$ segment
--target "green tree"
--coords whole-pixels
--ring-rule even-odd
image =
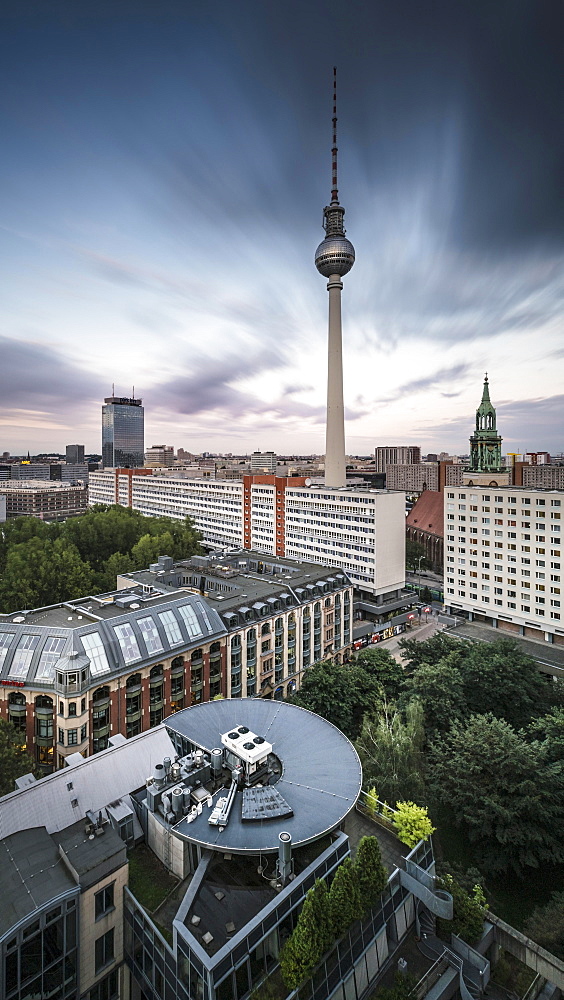
[[[409,702],[415,698],[423,711],[425,732],[429,740],[448,731],[452,723],[464,718],[466,703],[462,673],[459,667],[459,651],[455,650],[436,663],[431,664],[423,663],[406,679],[402,703]]]
[[[331,918],[329,896],[325,881],[319,878],[307,894],[294,931],[284,946],[280,956],[281,970],[283,979],[288,988],[295,989],[312,973],[321,958],[332,942]]]
[[[564,960],[564,892],[560,891],[553,894],[549,902],[544,906],[535,909],[524,925],[524,932],[538,944],[559,958]]]
[[[418,570],[420,556],[421,560],[420,566],[422,570],[431,569],[431,564],[425,554],[425,547],[420,543],[410,539],[406,539],[405,557],[406,559],[406,568],[414,571]]]
[[[438,918],[437,926],[440,936],[448,940],[451,933],[458,935],[465,941],[471,945],[476,943],[482,935],[484,921],[487,910],[486,898],[480,884],[476,883],[469,893],[450,873],[446,873],[437,879],[437,885],[442,889],[449,892],[453,898],[453,919],[449,921]]]
[[[493,642],[464,642],[439,634],[419,644],[412,640],[401,640],[400,645],[407,660],[406,668],[409,675],[404,685],[408,695],[417,694],[423,701],[427,720],[433,733],[443,731],[450,712],[454,721],[489,712],[504,719],[517,729],[528,724],[533,718],[548,712],[555,705],[561,704],[564,697],[560,686],[552,683],[540,674],[533,659],[524,654],[514,640],[501,638]]]
[[[28,540],[12,546],[9,550],[0,586],[0,607],[6,612],[49,605],[90,593],[92,579],[90,567],[82,561],[75,547],[67,543],[62,538],[52,539],[35,536]]]
[[[14,546],[34,538],[46,538],[51,537],[55,527],[37,518],[23,516],[11,519],[0,525],[0,571],[5,568],[9,550]]]
[[[22,738],[13,725],[6,720],[0,718],[0,796],[5,795],[14,790],[16,779],[24,774],[37,772],[32,759],[21,745]]]
[[[377,787],[380,800],[392,803],[399,799],[410,798],[420,802],[425,796],[423,746],[425,738],[422,707],[416,699],[406,705],[404,719],[394,706],[385,703],[379,711],[364,716],[361,731],[355,745],[362,763],[365,785]]]
[[[310,667],[304,674],[300,690],[289,699],[293,703],[320,715],[336,726],[350,739],[355,739],[360,730],[364,713],[375,709],[381,702],[381,686],[363,668],[354,663],[341,665],[326,661]]]
[[[135,545],[131,548],[131,557],[135,567],[138,569],[144,568],[157,561],[159,555],[171,554],[174,548],[172,534],[167,531],[157,535],[148,533],[143,535]]]
[[[134,561],[130,555],[117,552],[111,555],[106,561],[102,570],[95,575],[95,589],[97,593],[105,593],[116,589],[116,583],[118,575],[130,572],[135,568]]]
[[[464,643],[441,632],[437,633],[421,643],[414,639],[400,639],[398,645],[405,663],[405,670],[410,673],[422,664],[436,664],[451,652],[460,650],[464,648]]]
[[[340,864],[335,873],[329,892],[329,906],[331,917],[331,923],[333,934],[336,938],[341,936],[355,920],[361,918],[365,910],[362,900],[356,870],[349,856]]]
[[[364,913],[371,908],[378,900],[387,883],[388,873],[382,862],[379,842],[375,836],[363,836],[359,842],[354,862],[354,869],[359,892],[361,907]]]
[[[518,733],[505,721],[490,714],[471,717],[467,723],[455,723],[447,735],[435,741],[429,752],[429,787],[437,803],[441,804],[454,824],[463,828],[469,840],[475,845],[485,871],[503,871],[511,868],[521,875],[528,866],[535,867],[544,862],[564,861],[564,844],[559,833],[564,819],[564,764],[550,759],[550,744],[526,740],[526,734]]]
[[[394,977],[393,987],[382,987],[378,989],[375,995],[376,1000],[413,1000],[413,994],[417,981],[415,977],[409,974],[403,974],[397,971]]]
[[[393,817],[393,821],[397,835],[401,842],[412,848],[421,840],[427,840],[435,830],[428,816],[427,809],[409,801],[397,801],[396,806],[396,812]]]
[[[534,720],[529,726],[525,734],[526,738],[542,742],[547,758],[552,762],[564,762],[564,708],[558,706],[553,711]]]
[[[387,701],[396,701],[404,680],[404,671],[402,667],[387,649],[376,647],[369,647],[358,654],[355,661],[375,680],[382,686]]]

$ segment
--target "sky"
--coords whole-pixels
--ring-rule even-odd
[[[287,454],[324,453],[328,291],[312,263],[330,190],[332,72],[337,65],[339,94],[339,194],[357,263],[343,281],[343,336],[347,453],[368,455],[376,445],[417,443],[424,450],[466,453],[486,370],[505,451],[564,451],[564,125],[563,76],[564,7],[559,0],[401,0],[188,2],[184,0],[14,1],[0,12],[0,453],[61,451],[72,441],[100,453],[101,403],[112,393],[143,397],[146,445],[165,444],[195,452],[243,453],[258,449]]]

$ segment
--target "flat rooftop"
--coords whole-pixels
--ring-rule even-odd
[[[16,924],[52,899],[67,891],[76,887],[73,879],[61,861],[56,843],[43,826],[22,830],[0,841],[0,856],[2,868],[2,904],[0,908],[0,937]]]
[[[261,856],[224,858],[222,854],[215,853],[211,858],[201,884],[184,918],[184,925],[210,955],[214,955],[239,931],[269,903],[280,894],[270,883],[276,878],[275,857],[267,859]],[[332,838],[328,836],[317,843],[291,851],[294,875],[299,875],[331,844]],[[203,940],[203,934],[212,933],[213,941],[207,944]],[[199,918],[197,923],[192,922],[194,917]]]
[[[338,729],[320,717],[300,707],[281,702],[257,699],[237,699],[200,704],[177,713],[164,722],[174,741],[175,732],[208,754],[214,747],[222,747],[221,736],[243,725],[272,745],[272,761],[275,772],[265,779],[263,791],[267,795],[271,789],[281,796],[291,813],[270,818],[267,810],[261,810],[259,788],[259,807],[254,818],[242,818],[245,790],[237,792],[226,826],[214,826],[207,821],[211,811],[207,807],[190,823],[185,816],[173,827],[175,835],[212,850],[238,854],[272,853],[278,850],[280,832],[285,831],[291,835],[293,846],[297,847],[317,840],[338,827],[356,803],[361,788],[362,772],[359,758],[352,744]],[[226,784],[230,784],[230,773],[226,767]],[[218,796],[214,795],[214,807]]]
[[[220,554],[215,558],[197,557],[176,562],[170,570],[156,571],[149,569],[120,575],[120,580],[129,579],[138,584],[154,587],[167,593],[174,593],[182,586],[204,592],[207,600],[222,616],[246,606],[250,609],[259,601],[268,606],[279,596],[287,595],[293,605],[308,601],[314,588],[329,581],[332,585],[347,586],[350,582],[341,569],[245,550]]]

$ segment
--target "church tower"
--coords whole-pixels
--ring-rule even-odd
[[[482,398],[479,406],[476,411],[476,424],[474,433],[470,436],[470,461],[468,469],[464,472],[464,482],[469,485],[509,485],[508,471],[503,467],[501,450],[502,438],[497,432],[496,421],[496,411],[491,402],[489,391],[488,377],[486,372],[483,388]]]
[[[502,438],[498,435],[496,427],[496,412],[490,400],[488,377],[486,372],[481,402],[476,412],[476,426],[474,434],[470,438],[470,472],[499,472],[502,468],[501,446]]]

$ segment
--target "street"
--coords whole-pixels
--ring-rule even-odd
[[[399,664],[403,662],[399,648],[399,642],[403,639],[414,639],[417,641],[423,641],[429,638],[438,632],[443,630],[446,626],[439,624],[438,619],[431,614],[426,616],[422,613],[421,620],[422,624],[410,626],[404,633],[378,644],[380,646],[389,650]],[[428,622],[424,621],[427,616]]]

